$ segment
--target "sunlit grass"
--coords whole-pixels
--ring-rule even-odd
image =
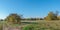
[[[36,30],[60,30],[60,21],[45,21],[41,20],[43,21],[37,21],[38,24],[33,24],[27,25],[22,29],[25,30],[30,30],[31,27],[31,29]],[[32,28],[32,27],[33,27],[34,28]]]
[[[21,26],[22,27],[23,25],[23,28],[21,29],[25,30],[29,30],[29,28],[33,29],[34,30],[60,30],[60,20],[58,21],[48,21],[42,20],[39,20],[35,21],[25,21],[26,22],[25,23],[19,24],[10,24],[5,21],[2,22],[1,20],[0,26],[3,25],[4,22],[4,25],[8,26],[9,28],[9,26],[13,27],[17,27]],[[23,21],[20,22],[25,22]]]

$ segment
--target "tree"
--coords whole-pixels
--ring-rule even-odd
[[[40,18],[40,20],[45,20],[42,18]]]
[[[3,19],[0,19],[0,21],[3,21]]]
[[[18,24],[22,22],[20,22],[21,18],[21,15],[20,15],[13,13],[8,16],[7,17],[5,20],[8,22],[17,23]]]
[[[48,20],[58,20],[57,15],[59,14],[51,12],[50,12],[49,11],[48,16],[47,16],[43,19]]]

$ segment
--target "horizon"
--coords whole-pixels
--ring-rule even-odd
[[[9,14],[14,13],[20,14],[23,15],[24,18],[27,18],[34,17],[32,18],[37,17],[42,18],[46,16],[47,16],[48,12],[53,11],[53,12],[58,11],[59,11],[59,16],[60,14],[60,1],[59,3],[60,0],[0,0],[0,19],[3,19],[9,15]]]

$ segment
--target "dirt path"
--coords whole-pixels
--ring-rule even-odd
[[[15,27],[3,25],[3,30],[21,30],[21,26],[19,27]]]
[[[16,27],[14,27],[10,26],[12,25],[3,25],[3,30],[22,30],[23,27],[27,25],[21,25]],[[26,24],[28,25],[30,24]]]

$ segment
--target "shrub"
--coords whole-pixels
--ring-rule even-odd
[[[32,25],[28,25],[24,27],[23,30],[34,30],[34,27]]]
[[[14,24],[20,24],[21,22],[20,23],[21,17],[21,16],[17,14],[13,13],[14,14],[10,14],[5,20],[8,22],[10,22]]]

